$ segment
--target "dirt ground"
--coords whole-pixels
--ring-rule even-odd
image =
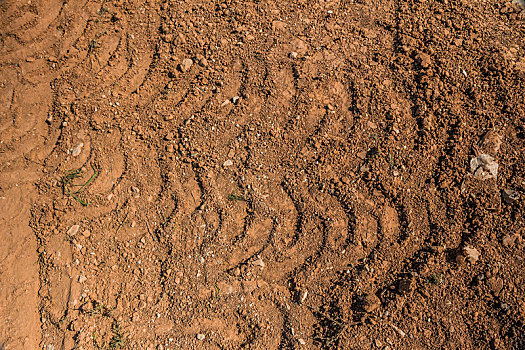
[[[338,1],[214,0],[2,0],[0,12],[0,349],[525,349],[525,4],[504,0],[342,0]]]

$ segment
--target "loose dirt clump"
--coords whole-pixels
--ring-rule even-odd
[[[514,1],[262,1],[161,1],[151,0],[50,1],[0,2],[0,226],[2,234],[0,245],[0,345],[7,349],[376,349],[520,349],[525,347],[525,98],[525,11]]]

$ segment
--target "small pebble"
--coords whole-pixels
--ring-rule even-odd
[[[419,53],[416,57],[420,64],[422,68],[427,68],[432,64],[431,57],[427,54],[423,53]]]
[[[197,334],[196,338],[201,341],[205,339],[205,335],[201,333],[200,333],[198,334]]]
[[[182,72],[185,72],[189,71],[193,64],[193,60],[188,58],[185,58],[180,65],[180,68]]]
[[[303,304],[306,299],[308,295],[308,291],[306,290],[303,291],[305,292],[302,292],[300,300],[301,304],[302,302]]]
[[[502,242],[505,247],[509,247],[513,246],[519,239],[521,237],[517,234],[514,234],[510,235],[511,234],[504,236]]]
[[[67,233],[69,236],[73,236],[76,235],[79,229],[79,225],[72,225],[67,232]]]
[[[512,204],[517,201],[520,197],[519,193],[517,191],[510,189],[504,189],[502,192],[502,196],[504,201],[508,204]]]
[[[394,329],[401,337],[405,337],[406,335],[406,333],[398,327],[392,324],[393,325],[391,325]]]
[[[203,55],[199,54],[198,55],[197,53],[196,58],[201,66],[206,67],[208,65],[208,61],[207,60]]]
[[[480,256],[480,252],[475,248],[469,247],[470,246],[465,246],[462,250],[462,254],[468,262],[473,263],[477,262],[479,260]]]
[[[521,9],[525,10],[525,0],[513,0],[514,3],[518,5]]]
[[[363,296],[361,299],[360,305],[362,310],[368,313],[372,312],[379,308],[381,305],[381,301],[375,294],[371,293],[370,294]]]
[[[74,157],[78,156],[81,152],[84,145],[83,143],[79,143],[73,150],[72,152],[72,156]]]
[[[228,159],[229,160],[226,160],[223,164],[224,167],[228,167],[233,165],[233,161]]]
[[[492,156],[496,156],[501,146],[502,142],[502,137],[497,133],[491,130],[490,129],[483,137],[479,145],[479,150],[483,153],[491,154]]]
[[[135,198],[139,198],[140,196],[140,189],[134,186],[131,186],[132,196]]]
[[[470,163],[471,173],[477,178],[483,180],[491,179],[492,178],[496,178],[498,173],[498,164],[493,157],[487,154],[482,154],[474,158],[472,158]]]
[[[265,266],[265,264],[263,260],[259,257],[258,259],[253,262],[253,265],[258,266],[262,268],[266,267]]]

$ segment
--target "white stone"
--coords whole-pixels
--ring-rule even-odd
[[[79,229],[79,225],[72,225],[67,232],[67,235],[72,236],[76,235]]]
[[[499,165],[498,164],[493,157],[487,154],[482,154],[474,158],[472,158],[470,163],[471,173],[477,178],[484,180],[493,178],[497,178],[498,170]]]
[[[81,152],[84,145],[83,143],[80,143],[76,146],[75,146],[72,152],[72,156],[74,157],[78,156]]]

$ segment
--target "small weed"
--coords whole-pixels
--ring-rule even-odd
[[[95,348],[100,350],[103,349],[107,349],[116,350],[122,348],[124,341],[124,339],[121,328],[117,321],[111,314],[114,309],[110,309],[106,307],[100,302],[94,302],[94,305],[92,309],[85,312],[91,316],[98,315],[105,317],[108,317],[113,319],[111,326],[111,331],[112,335],[108,343],[104,340],[99,338],[97,331],[93,333],[92,337]],[[106,338],[103,335],[102,338]]]
[[[93,52],[96,49],[101,47],[100,42],[99,44],[98,39],[107,34],[107,30],[104,30],[106,31],[100,33],[95,36],[95,38],[90,41],[88,45],[88,54]]]
[[[95,332],[93,332],[92,337],[93,343],[95,347],[95,348],[99,350],[103,348],[98,342],[98,334],[95,330]]]
[[[214,290],[212,292],[212,298],[216,300],[220,299],[220,294],[221,290],[216,283],[215,285],[214,283]]]
[[[399,169],[400,167],[400,165],[391,153],[389,153],[387,154],[388,158],[388,163],[392,170],[393,169]]]
[[[246,201],[246,200],[243,196],[237,195],[233,193],[232,193],[228,195],[228,200],[233,201]]]
[[[37,262],[39,266],[39,275],[42,276],[45,268],[44,252],[39,252]]]
[[[88,47],[88,53],[90,53],[94,51],[96,49],[100,47],[100,45],[97,40],[98,39],[93,39],[89,42]]]
[[[124,218],[121,222],[117,228],[116,233],[117,234],[124,224],[129,214],[130,213],[126,213],[125,217]]]
[[[388,153],[388,162],[391,168],[395,168],[395,162],[393,157],[391,153]]]
[[[437,274],[435,275],[431,275],[428,280],[429,283],[436,285],[441,285],[443,282],[443,275],[441,274]]]
[[[73,181],[77,178],[81,177],[83,174],[81,169],[75,169],[67,172],[61,179],[63,193],[66,195],[69,195],[84,206],[88,206],[88,203],[80,198],[79,196],[90,183],[98,176],[98,172],[93,168],[94,173],[87,182],[81,185],[73,184]],[[80,185],[80,189],[76,191],[71,191],[70,187],[76,187]]]
[[[115,319],[112,325],[112,329],[113,335],[109,343],[109,348],[113,350],[120,349],[123,345],[123,337],[122,332],[120,326],[116,320]]]
[[[111,311],[112,313],[113,309],[108,308],[101,303],[99,302],[95,302],[93,308],[93,309],[87,311],[90,316],[99,315],[109,317],[111,316]]]
[[[102,6],[98,12],[98,15],[102,16],[103,15],[109,11],[103,6]]]

